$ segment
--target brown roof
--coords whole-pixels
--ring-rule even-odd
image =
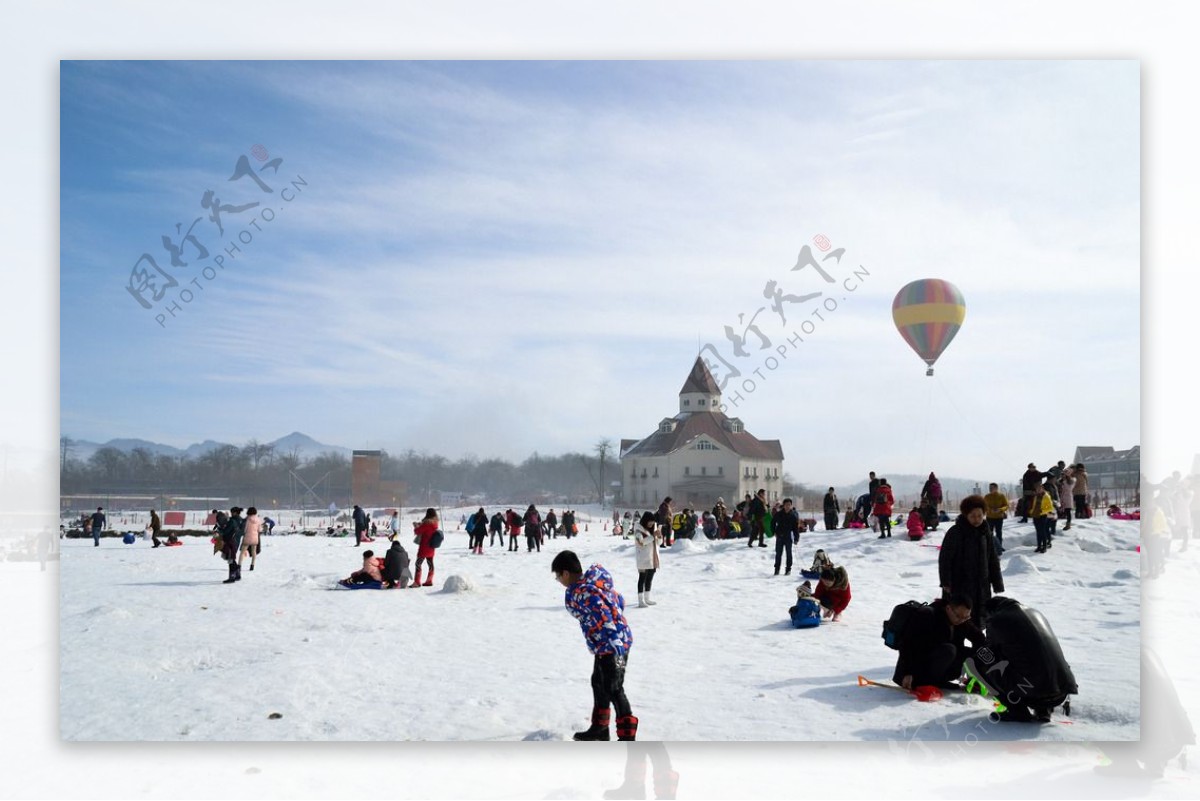
[[[646,457],[664,455],[681,449],[703,434],[718,444],[743,457],[778,460],[783,460],[782,448],[779,440],[760,440],[744,430],[738,433],[729,432],[723,425],[728,418],[722,412],[695,412],[674,418],[676,422],[674,431],[667,433],[659,431],[645,438],[629,450],[622,453],[626,456]]]
[[[702,358],[698,356],[692,369],[679,394],[690,393],[720,394],[720,389]]]

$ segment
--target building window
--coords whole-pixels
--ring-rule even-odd
[[[701,406],[705,406],[706,404],[706,400],[702,398],[698,400],[698,405]]]
[[[656,467],[654,468],[653,477],[657,478],[658,476],[658,468]]]
[[[707,468],[703,465],[701,468],[701,475],[704,476],[708,473],[706,473]]]
[[[723,466],[718,466],[718,474],[719,476],[723,476]]]
[[[685,466],[684,471],[684,475],[686,476],[690,476],[690,467]]]
[[[694,447],[695,449],[700,450],[704,450],[715,451],[719,448],[712,443],[706,440],[700,440]]]
[[[750,468],[745,466],[744,471],[744,478],[750,478]]]
[[[647,472],[646,468],[643,468],[642,471],[641,476],[643,479],[647,477]]]
[[[683,406],[689,406],[690,404],[690,399],[684,399],[683,402]]]

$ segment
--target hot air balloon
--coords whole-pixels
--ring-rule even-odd
[[[934,364],[956,335],[965,318],[966,307],[962,294],[954,285],[944,280],[931,278],[914,281],[904,286],[895,297],[892,308],[893,318],[897,329],[906,342],[928,366],[926,376],[932,376]]]

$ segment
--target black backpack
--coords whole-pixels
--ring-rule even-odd
[[[895,606],[889,618],[883,622],[882,638],[886,646],[894,650],[899,650],[899,646],[903,633],[912,617],[920,611],[929,608],[928,603],[911,600]]]

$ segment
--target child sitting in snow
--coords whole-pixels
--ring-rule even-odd
[[[384,560],[376,558],[372,549],[363,552],[363,563],[361,569],[351,574],[348,578],[343,580],[344,583],[353,584],[365,584],[371,582],[377,582],[382,584],[382,570]]]
[[[908,534],[911,540],[918,540],[924,537],[925,531],[925,524],[921,511],[917,506],[913,506],[907,518],[906,526]]]
[[[828,567],[821,571],[821,577],[815,589],[813,595],[824,608],[822,614],[826,619],[831,617],[834,622],[840,621],[842,611],[847,607],[851,599],[851,591],[847,573],[844,567]]]
[[[797,628],[813,627],[820,624],[821,614],[821,609],[820,605],[813,596],[811,584],[808,580],[797,587],[797,603],[788,610],[793,626]]]
[[[818,549],[815,553],[811,568],[808,572],[814,573],[818,577],[825,568],[832,568],[834,565],[823,549]]]

